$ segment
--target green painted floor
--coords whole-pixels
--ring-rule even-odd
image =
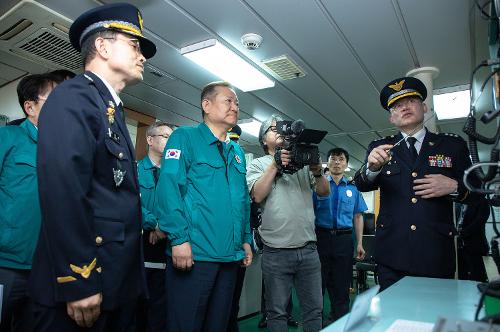
[[[258,315],[247,318],[239,321],[239,332],[261,331],[263,332],[268,330],[266,328],[260,329],[257,326],[257,325],[261,317],[260,313]],[[299,302],[296,294],[294,289],[292,292],[293,305],[294,303],[292,314],[294,318],[300,322],[300,313]],[[324,302],[324,312],[327,316],[330,311],[330,302],[327,295],[325,293]],[[297,328],[293,328],[289,327],[289,331],[295,332],[299,332],[303,331],[301,324]],[[367,282],[370,288],[374,284],[373,279],[368,278]],[[351,292],[350,297],[352,306],[352,304],[356,295],[355,292]],[[327,326],[329,323],[327,320],[326,322]],[[324,317],[325,320],[327,317]]]

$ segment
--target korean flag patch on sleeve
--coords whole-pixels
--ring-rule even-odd
[[[181,150],[175,149],[169,149],[166,151],[165,158],[166,159],[179,159],[181,154]]]

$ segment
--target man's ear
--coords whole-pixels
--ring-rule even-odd
[[[389,116],[388,119],[391,124],[394,124],[393,115],[393,113],[391,112],[389,112]]]
[[[150,146],[154,143],[152,143],[153,137],[151,136],[147,136],[146,139],[148,146]]]
[[[202,102],[202,109],[205,114],[209,114],[208,109],[208,107],[211,101],[208,99],[204,99]]]
[[[424,113],[427,113],[429,109],[426,103],[422,102],[423,109]]]
[[[31,101],[25,101],[23,105],[23,110],[24,112],[27,116],[32,115],[33,115],[33,109],[32,111],[33,102]]]
[[[108,47],[108,46],[103,37],[99,37],[95,39],[94,44],[96,51],[96,53],[100,55],[101,57],[105,59],[109,58]]]

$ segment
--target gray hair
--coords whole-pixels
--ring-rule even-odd
[[[260,144],[266,154],[268,153],[267,147],[264,143],[264,139],[266,134],[268,130],[271,126],[273,122],[283,121],[283,119],[280,115],[276,114],[273,114],[266,120],[262,122],[259,132],[259,138],[258,136],[259,142]]]
[[[157,128],[161,127],[166,126],[172,129],[173,129],[171,125],[165,122],[161,121],[157,121],[149,126],[146,131],[146,138],[150,136],[152,136],[156,135],[157,132]]]

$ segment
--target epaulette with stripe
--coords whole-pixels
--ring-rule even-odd
[[[444,137],[450,137],[455,138],[460,140],[464,140],[461,136],[454,133],[438,133],[437,135]]]

